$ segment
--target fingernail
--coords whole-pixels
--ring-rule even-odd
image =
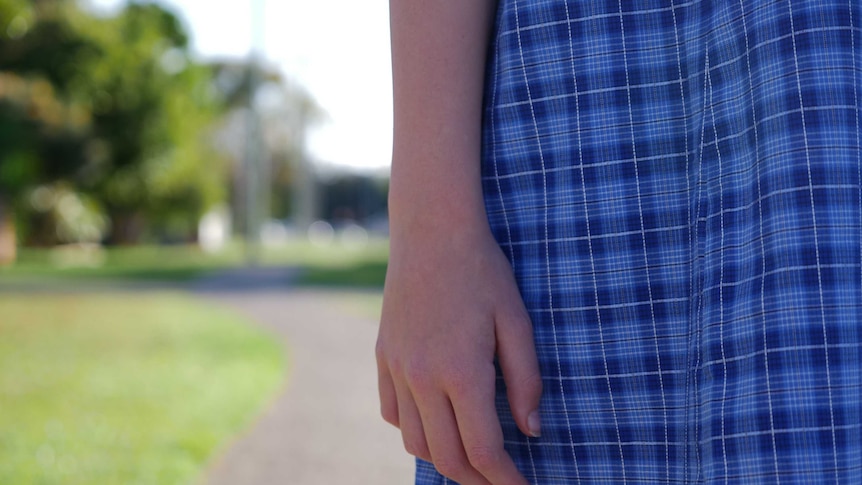
[[[537,438],[541,436],[541,419],[540,414],[538,410],[534,410],[529,414],[527,422],[529,431],[531,436]]]

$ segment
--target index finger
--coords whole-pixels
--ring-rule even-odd
[[[502,429],[495,406],[495,373],[493,364],[489,363],[481,372],[478,379],[472,380],[472,385],[459,388],[450,393],[450,398],[465,451],[470,464],[494,485],[528,485],[526,479],[520,474],[511,458],[504,448]]]

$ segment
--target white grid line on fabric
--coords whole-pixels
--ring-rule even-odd
[[[649,371],[626,373],[614,373],[609,375],[610,377],[617,378],[646,377],[664,375],[679,375],[687,372],[687,370],[666,370],[661,372]],[[605,376],[597,375],[584,375],[582,376],[564,376],[563,379],[567,381],[591,381],[600,379],[604,379]]]
[[[729,468],[725,436],[726,432],[725,425],[725,407],[727,400],[727,367],[726,363],[724,330],[725,326],[724,317],[724,271],[725,267],[724,260],[725,231],[724,214],[724,190],[722,180],[722,159],[718,143],[715,146],[718,163],[719,207],[720,217],[720,237],[719,264],[720,268],[719,285],[719,334],[720,352],[722,357],[721,361],[723,365],[722,378],[722,392],[720,416],[721,426],[721,442],[725,484],[729,483]],[[706,76],[708,88],[711,119],[714,138],[718,138],[715,115],[715,106],[713,100],[713,88],[709,65],[709,49],[705,52]]]
[[[625,484],[626,474],[625,463],[623,457],[622,443],[616,407],[616,404],[610,379],[610,374],[607,356],[606,344],[604,334],[604,327],[603,322],[599,320],[598,325],[600,344],[600,349],[605,380],[607,385],[609,398],[616,436],[619,443],[619,449],[621,460],[622,475]],[[592,274],[594,281],[596,276],[595,265],[595,258],[591,250],[591,255],[590,262],[593,269]],[[593,22],[594,37],[598,38],[597,25]],[[595,5],[591,2],[589,5],[591,10]],[[592,250],[592,240],[590,240],[590,247]],[[595,300],[599,301],[597,295]]]
[[[578,18],[575,22],[586,22],[608,18],[616,17],[620,15],[617,11],[612,13],[591,15]],[[642,15],[652,13],[659,13],[671,10],[666,7],[665,8],[645,9],[627,12],[623,13],[626,15]],[[557,21],[555,22],[546,22],[534,24],[526,27],[521,31],[526,31],[561,25],[565,22]],[[701,2],[699,0],[692,2],[688,2],[677,5],[677,9],[693,5]],[[512,30],[505,30],[500,33],[501,36],[513,35],[516,32]],[[568,20],[570,24],[574,22]]]
[[[771,353],[798,350],[811,350],[825,347],[821,344],[812,345],[793,344],[795,345],[784,347],[775,347],[767,350]],[[805,310],[807,306],[786,305],[779,310],[775,310],[764,312],[767,314],[791,313],[796,311]],[[605,343],[614,343],[642,341],[646,339],[642,338],[618,338],[616,339],[605,339]],[[862,345],[856,344],[828,344],[829,348],[837,349],[862,348]],[[569,344],[563,347],[570,349],[574,349],[580,347],[590,347],[598,341],[586,341],[576,344]],[[763,350],[758,350],[747,354],[740,354],[740,360],[744,360],[754,356],[762,355]],[[716,363],[729,362],[735,362],[734,358],[723,360],[719,358],[708,362],[710,366]],[[746,316],[733,319],[729,319],[726,323],[732,323],[749,320]],[[711,329],[719,324],[711,324],[704,327],[704,329]],[[662,374],[669,375],[673,375],[672,371],[666,371]],[[757,313],[750,316],[753,317],[760,317],[761,313]],[[577,379],[571,379],[563,377],[564,380],[579,380]],[[619,374],[609,374],[610,378]],[[852,306],[848,305],[842,308],[848,308]],[[695,368],[701,368],[698,364]],[[599,377],[603,378],[606,376],[602,375]],[[675,338],[680,335],[674,335]]]
[[[797,34],[809,34],[821,31],[828,31],[855,30],[857,27],[826,27],[803,29],[798,29]],[[773,43],[790,38],[790,33],[785,35],[771,38],[768,40],[755,44],[751,49],[759,49]],[[704,32],[700,35],[691,36],[687,38],[687,42],[695,42],[714,35],[716,29],[712,29]],[[564,22],[552,22],[545,24],[536,24],[525,30],[538,30],[547,28],[549,29],[562,24]],[[665,45],[661,47],[645,47],[638,49],[631,49],[633,53],[656,51],[669,46]],[[712,67],[716,69],[723,67],[729,63],[737,62],[741,56],[739,56],[717,64]],[[500,72],[504,73],[516,69],[503,67]],[[511,35],[514,31],[507,31],[502,33],[502,36]],[[617,12],[608,15],[608,17],[616,17],[620,14]],[[582,55],[575,58],[577,59],[584,59],[591,56]],[[619,51],[608,51],[608,55],[617,53]],[[537,65],[542,64],[541,61],[530,65]],[[766,5],[759,8],[764,9],[770,6]],[[774,3],[779,3],[785,0],[779,0]],[[673,47],[679,47],[678,43]],[[663,84],[668,82],[662,81]],[[759,9],[756,9],[750,14]]]
[[[540,160],[543,172],[543,180],[545,204],[547,205],[547,181],[544,173],[545,163],[541,143],[541,139],[533,105],[530,104],[531,113],[533,124],[537,137],[536,142],[538,146]],[[553,291],[551,283],[549,246],[546,242],[545,249],[545,262],[547,270],[547,286],[549,302],[549,308],[553,309]],[[566,423],[569,430],[569,440],[573,445],[574,441],[571,432],[571,424],[569,420],[565,391],[560,378],[559,385],[562,400],[563,410],[566,416]],[[563,376],[559,353],[557,348],[555,348],[555,353],[558,376]],[[523,71],[523,75],[528,97],[530,96],[530,86],[526,67],[524,66]],[[557,334],[556,323],[552,312],[550,318],[555,344],[557,343]],[[518,9],[518,1],[514,0],[513,4],[515,16],[516,26],[519,26],[520,20]],[[520,32],[517,37],[518,41],[518,47],[522,65],[524,65],[524,61],[523,48],[521,44]],[[549,231],[548,222],[548,214],[546,209],[544,216],[545,234],[547,240]]]
[[[776,434],[787,434],[810,433],[828,431],[833,428],[830,426],[813,426],[809,427],[782,428],[776,430]],[[736,439],[763,436],[771,432],[764,430],[728,434],[723,437],[729,439]],[[616,446],[620,443],[612,441],[587,441],[575,444],[576,447],[609,446]],[[623,446],[648,446],[663,447],[664,443],[660,441],[628,441],[623,443]],[[841,431],[848,430],[862,429],[862,425],[857,424],[835,426],[834,428]],[[569,446],[565,443],[550,442],[535,443],[537,447],[554,447]],[[717,440],[722,437],[713,436],[699,441],[698,445],[704,445]],[[520,443],[507,440],[504,443],[515,445]],[[681,443],[674,443],[675,446],[681,446]]]
[[[811,106],[799,109],[791,109],[780,111],[774,114],[760,119],[759,124],[762,125],[767,122],[799,113],[823,111],[831,111],[843,109],[856,111],[856,106],[852,105],[840,104],[836,105],[827,105]],[[751,126],[737,132],[706,143],[704,146],[711,146],[712,144],[726,142],[743,136],[753,129]],[[591,168],[631,163],[633,159],[627,158],[592,163],[587,166]],[[656,155],[649,157],[645,157],[641,160],[664,160],[686,155],[683,151],[669,154]],[[523,175],[538,174],[537,170],[525,170],[519,172],[503,175],[501,179],[518,177]],[[615,124],[611,123],[603,126],[602,131],[615,128],[628,127],[626,123]],[[557,167],[546,170],[549,173],[572,170],[572,167]],[[527,139],[533,140],[533,136],[522,138],[513,138],[506,142],[501,144],[522,142]],[[654,119],[655,123],[678,120],[678,116],[662,119]],[[574,134],[573,132],[560,131],[552,136],[559,137]],[[814,148],[841,148],[841,145],[821,145]],[[794,149],[783,152],[777,152],[770,155],[774,156],[794,151]],[[599,129],[592,130],[584,129],[585,134]],[[761,160],[770,160],[770,156],[766,156]],[[854,146],[845,146],[844,148],[857,148]]]
[[[768,47],[772,44],[791,38],[794,34],[786,34],[759,43],[749,49],[747,48],[744,53],[714,65],[709,69],[716,70],[742,60],[744,56],[762,48]],[[856,31],[860,29],[851,27],[825,27],[821,28],[800,29],[797,34],[809,34],[834,31]],[[614,86],[581,91],[578,95],[585,96],[625,90],[627,86]],[[679,82],[677,80],[648,83],[630,85],[630,89],[643,89],[670,85]],[[536,98],[532,101],[536,103],[564,100],[576,95],[572,94],[555,95]],[[527,101],[516,101],[518,102],[503,103],[495,106],[495,109],[507,109],[526,105]],[[758,87],[769,82],[781,79],[781,77],[767,79],[753,86]],[[682,79],[686,81],[703,74],[698,73]],[[553,63],[549,60],[548,64]]]
[[[764,236],[762,203],[758,202],[758,217],[759,237],[761,256],[761,267],[760,304],[763,345],[763,355],[769,418],[774,469],[777,485],[780,485],[780,476],[775,431],[773,401],[770,379],[770,370],[768,356],[767,326],[765,301],[766,259]],[[756,114],[756,108],[750,59],[749,38],[747,26],[745,9],[743,0],[739,0],[740,11],[743,29],[748,87],[752,113],[752,123],[755,149],[756,183],[757,197],[758,201],[762,198],[760,162],[760,143],[757,128],[758,120]]]
[[[701,221],[701,204],[703,196],[702,189],[704,184],[703,175],[703,158],[705,137],[707,100],[706,94],[707,90],[707,82],[708,62],[704,63],[704,68],[702,93],[703,103],[700,113],[701,122],[700,133],[700,141],[698,157],[697,191],[695,213],[693,246],[691,251],[694,255],[699,243],[697,235]],[[694,376],[694,390],[696,409],[700,406],[698,371],[701,367],[702,352],[698,351],[695,366],[693,370]],[[692,319],[693,325],[697,324],[703,314],[704,291],[701,287],[697,296],[697,307]],[[699,482],[703,470],[702,459],[700,453],[700,445],[694,447],[697,466],[695,480]],[[702,349],[703,328],[698,323],[697,339],[696,348]],[[700,443],[700,419],[695,419],[695,442]],[[692,276],[694,265],[699,260],[703,266],[704,256],[696,256],[692,262]],[[704,283],[704,269],[700,267],[700,285]],[[708,39],[705,45],[705,51],[708,52],[709,44]],[[707,221],[705,216],[703,222]]]
[[[802,433],[819,432],[833,430],[850,430],[862,428],[862,425],[858,424],[834,426],[836,425],[827,426],[802,427],[794,428],[783,428],[775,430],[775,434],[787,434]],[[744,438],[748,437],[765,435],[771,432],[764,430],[762,431],[756,431],[740,433],[735,433],[727,435],[726,438],[731,439]],[[705,444],[711,441],[718,439],[717,437],[710,437],[700,442],[700,444]],[[834,470],[838,470],[837,464]]]
[[[862,348],[862,344],[829,344],[824,346],[819,344],[803,345],[794,344],[790,346],[769,348],[766,352],[760,350],[746,354],[742,354],[729,359],[717,359],[705,362],[703,368],[725,363],[734,363],[739,361],[751,359],[759,357],[766,353],[772,354],[797,352],[798,351],[822,349],[826,347],[834,349],[857,349]]]
[[[766,354],[773,354],[790,353],[808,350],[815,350],[824,349],[823,345],[795,345],[783,347],[775,347],[764,350],[758,350],[750,353],[737,355],[733,357],[724,359],[716,359],[705,362],[697,367],[698,369],[750,360],[762,357]],[[631,377],[645,377],[663,375],[667,376],[674,375],[678,375],[689,371],[687,370],[666,370],[662,372],[648,371],[633,373],[615,373],[609,374],[609,377],[617,379]],[[602,375],[586,375],[584,376],[565,376],[562,380],[571,381],[590,381],[606,378]],[[829,344],[827,347],[838,350],[843,349],[858,349],[862,348],[862,344]],[[862,387],[862,384],[843,386],[846,388],[855,388]],[[752,395],[763,394],[760,392],[754,392]],[[716,400],[708,400],[704,402],[716,402]],[[746,394],[740,394],[739,397],[746,397]],[[558,379],[552,378],[547,379],[555,381]],[[835,388],[841,388],[842,386],[832,386]],[[818,390],[825,386],[819,386]]]
[[[632,159],[620,159],[614,160],[591,163],[585,167],[594,168],[606,167],[621,164],[632,163]],[[541,174],[541,170],[525,170],[517,172],[498,176],[499,180],[510,179],[525,176]],[[679,153],[665,154],[642,158],[641,160],[661,160],[679,157],[687,155],[686,153],[678,152]],[[570,171],[578,169],[578,166],[568,166],[564,167],[556,167],[547,169],[545,173],[553,173]],[[485,180],[489,180],[492,177],[484,177]]]
[[[808,186],[774,190],[748,204],[735,207],[711,214],[706,217],[698,217],[697,222],[705,222],[725,214],[747,211],[762,202],[776,196],[809,190]],[[641,231],[620,231],[591,236],[593,240],[600,239],[626,237],[641,233]],[[810,186],[816,190],[824,190],[855,189],[856,185],[848,184],[821,184]],[[550,238],[546,241],[556,244],[560,243],[586,241],[590,236],[573,236],[569,237]],[[645,234],[670,232],[685,229],[686,225],[678,225],[644,230]],[[506,246],[526,246],[545,243],[545,239],[532,239],[511,243],[502,243]],[[631,199],[632,197],[601,199],[595,202],[606,202]],[[796,229],[772,230],[771,235],[794,231]],[[832,223],[831,227],[844,227],[841,225]]]
[[[634,129],[634,121],[629,73],[628,57],[623,13],[622,0],[618,0],[620,29],[622,45],[629,121],[632,153],[635,176],[635,183],[641,236],[642,252],[644,258],[646,282],[650,311],[650,318],[653,332],[654,346],[658,370],[660,390],[663,412],[665,446],[666,480],[670,482],[669,429],[665,388],[662,372],[661,355],[658,345],[658,333],[655,315],[654,302],[647,247],[641,189],[641,183],[637,157],[636,139]],[[624,461],[621,448],[621,461]],[[623,473],[623,480],[626,480],[625,473]]]
[[[826,374],[828,391],[833,454],[836,484],[840,482],[838,472],[838,464],[837,443],[835,426],[834,407],[828,348],[828,340],[824,301],[820,249],[816,215],[814,203],[814,193],[807,130],[799,69],[799,63],[797,51],[796,34],[793,17],[792,0],[787,0],[789,14],[791,35],[799,105],[803,112],[801,113],[802,131],[805,149],[812,221],[814,225],[813,229],[815,257],[817,264],[818,289],[820,301],[821,322],[822,326],[825,351]]]
[[[736,80],[746,79],[748,82],[748,91],[742,91],[737,95],[731,98],[739,103],[728,101],[729,97],[725,97],[726,103],[712,101],[713,112],[721,105],[726,104],[728,109],[739,113],[741,118],[745,113],[744,105],[746,98],[753,99],[753,83],[747,70],[748,64],[748,53],[744,53],[739,56],[746,60],[746,64],[739,62],[729,65],[728,70],[729,74]],[[742,170],[727,170],[726,165],[722,165],[722,169],[725,179],[733,183],[738,177],[744,175],[749,182],[752,176],[756,177],[759,172],[760,167],[759,158],[759,147],[755,141],[755,154],[752,158],[750,152],[746,158],[749,162]],[[762,220],[758,217],[758,224],[756,232],[750,227],[746,237],[741,240],[736,239],[736,244],[722,244],[722,248],[732,252],[737,248],[743,248],[754,245],[753,240],[755,233],[761,242],[759,246],[761,258],[761,276],[764,270],[766,253],[765,255],[762,226]],[[759,457],[758,451],[751,439],[745,439],[737,451],[736,456]],[[744,21],[743,13],[734,11],[730,5],[724,12],[727,20],[723,25],[732,25],[732,19],[736,18]],[[728,56],[738,52],[736,44],[725,44],[720,51],[722,56]],[[745,429],[754,429],[758,427],[757,421],[748,417],[748,419],[738,420]],[[733,394],[741,403],[748,399],[756,399],[754,394],[742,393],[737,391]],[[725,316],[720,319],[723,325],[722,329],[727,328],[734,329],[725,312]],[[753,337],[741,341],[746,344],[746,350],[749,344],[752,348],[757,342]],[[758,312],[762,320],[767,319],[766,309],[762,306]],[[754,330],[754,325],[757,321],[755,313],[751,319],[746,322]],[[754,361],[742,361],[741,365],[755,366]],[[771,391],[767,389],[766,393],[768,401],[772,400]],[[743,39],[747,39],[747,30],[743,27]],[[713,125],[714,138],[718,139],[715,124]],[[760,281],[762,286],[765,284],[766,279],[761,277]],[[751,265],[753,276],[759,276]],[[722,144],[716,142],[716,152]],[[739,460],[738,463],[745,464],[746,460]],[[757,117],[752,117],[753,122],[757,123]],[[745,44],[743,49],[747,49],[749,44]],[[749,287],[743,291],[752,291]],[[757,191],[758,198],[762,193]],[[752,133],[758,133],[755,128]],[[739,408],[741,404],[732,407]],[[760,180],[757,180],[757,184],[760,184]],[[724,288],[718,291],[724,292]],[[749,218],[752,215],[746,214]],[[723,215],[721,222],[724,222]],[[739,312],[732,312],[738,315]],[[762,393],[755,395],[762,396]],[[758,209],[762,208],[758,204]]]
[[[810,34],[819,32],[842,31],[850,31],[859,30],[857,27],[837,26],[827,27],[799,29],[796,34]],[[784,34],[786,35],[774,37],[756,44],[750,49],[754,50],[766,47],[773,43],[790,38],[791,34]],[[727,60],[712,66],[713,69],[719,69],[729,64],[737,62],[741,59],[744,53],[736,57],[732,57]],[[708,31],[699,36],[693,36],[687,39],[687,42],[696,41],[703,37],[708,37],[713,35],[714,31],[724,27],[718,24],[715,28]],[[668,46],[667,45],[660,47],[646,47],[638,49],[632,49],[632,52],[646,52],[658,50]],[[529,66],[533,67],[544,64],[549,64],[554,61],[536,62]],[[593,56],[585,55],[575,56],[575,59],[585,59]],[[500,72],[505,73],[516,68],[503,68]],[[655,84],[662,85],[672,84],[672,82],[664,81]],[[620,51],[608,51],[606,55],[610,55],[618,53]],[[649,85],[633,85],[633,87],[643,87]],[[542,101],[547,98],[537,98],[537,101]],[[619,16],[617,12],[609,16]],[[760,7],[765,9],[768,5]],[[777,3],[784,0],[778,0]],[[690,79],[687,76],[686,81]],[[675,47],[679,47],[678,43]]]
[[[727,214],[749,210],[759,203],[776,196],[791,194],[795,192],[808,191],[809,187],[792,187],[781,189],[774,189],[750,203],[726,209],[723,213]],[[852,184],[815,184],[811,187],[818,190],[855,190],[856,186]],[[594,204],[604,204],[634,199],[634,196],[615,196],[617,197],[594,198]],[[641,231],[619,231],[599,235],[595,238],[625,236],[639,233]],[[683,229],[684,225],[646,229],[647,232],[665,232]],[[563,237],[552,238],[551,242],[560,242],[585,240],[584,236],[574,236],[569,238]],[[528,245],[545,240],[525,240],[513,243],[515,245]],[[655,192],[655,196],[680,194],[684,191],[667,191],[665,192]],[[701,221],[708,221],[713,218],[719,217],[722,213],[716,213],[697,219]],[[746,174],[749,170],[731,172],[727,175],[735,175]],[[545,206],[537,206],[532,209],[538,210]],[[709,178],[706,182],[717,180],[716,178]]]
[[[593,305],[576,307],[557,307],[554,311],[558,313],[565,312],[578,312],[592,310],[612,310],[628,308],[632,308],[648,304],[648,302],[642,301],[636,301],[638,302]],[[656,299],[655,303],[679,303],[689,301],[689,298],[680,297],[678,298],[670,298]],[[548,309],[535,309],[534,312],[539,313],[544,313],[552,311]]]
[[[793,367],[798,369],[803,367],[808,364],[803,362],[804,357],[802,353],[805,349],[801,349],[791,353],[790,358],[793,363]],[[786,272],[780,275],[782,284],[788,287],[795,286],[799,278],[794,278],[795,275],[790,272]],[[809,434],[803,434],[801,440],[805,449],[813,449],[817,444],[817,440],[812,438]],[[796,346],[801,346],[798,328],[797,321],[793,321],[792,335],[793,341]],[[804,412],[799,409],[795,409],[794,414],[801,423],[808,423],[810,420],[810,416],[806,416]],[[786,309],[791,315],[798,311],[803,311],[804,308],[795,306],[792,308]],[[772,52],[773,56],[779,54],[780,50],[777,49]],[[805,466],[810,467],[810,462],[806,461]],[[788,228],[793,228],[792,224],[788,224]],[[805,111],[799,110],[800,116]],[[795,317],[790,317],[789,321]],[[808,456],[804,458],[808,461]],[[789,77],[788,74],[783,77]]]
[[[800,386],[799,388],[792,391],[785,391],[780,393],[776,393],[777,396],[783,394],[788,394],[792,392],[804,391],[811,392],[821,392],[825,390],[827,386]],[[756,391],[738,393],[738,399],[749,399],[753,397],[761,396],[765,393]],[[862,386],[858,385],[846,385],[842,386],[835,386],[834,389],[839,390],[851,390],[858,391]],[[765,429],[760,431],[759,435],[772,435],[771,431]],[[704,404],[713,404],[719,401],[717,398],[704,401]],[[832,426],[823,426],[822,430],[830,430]],[[737,404],[733,407],[738,408],[741,406]],[[720,439],[716,435],[715,440]],[[740,432],[736,434],[741,434],[746,432]],[[639,409],[635,409],[634,411],[639,411]],[[819,349],[820,347],[815,347]]]
[[[677,80],[679,84],[683,119],[687,121],[688,117],[681,57],[679,32],[674,1],[671,0],[670,10],[672,16],[674,31],[675,52],[677,65]],[[690,195],[691,191],[689,177],[689,166],[690,164],[688,136],[684,136],[684,142],[686,185],[686,193]],[[683,459],[683,476],[687,478],[688,472],[688,426],[685,427],[684,446],[682,451]],[[686,364],[689,362],[691,348],[690,341],[691,331],[689,326],[689,344],[687,348],[685,360]],[[686,204],[687,208],[687,222],[691,221],[691,204]],[[691,227],[690,223],[686,225],[688,233],[687,240],[691,242]],[[688,394],[686,391],[685,398],[685,406],[686,410],[688,406]],[[686,390],[688,387],[689,372],[686,371]],[[691,295],[691,277],[689,280],[689,295]],[[688,301],[688,299],[680,299],[684,301]]]
[[[567,32],[569,44],[569,51],[572,58],[571,63],[571,70],[574,93],[575,107],[575,117],[577,136],[578,158],[578,165],[580,169],[584,209],[585,223],[587,234],[587,238],[590,255],[590,261],[592,272],[592,280],[594,295],[598,305],[598,294],[595,270],[595,261],[592,249],[592,244],[589,211],[586,202],[586,186],[584,178],[584,169],[582,147],[579,98],[578,94],[579,90],[575,68],[573,49],[573,43],[568,0],[565,0],[564,4],[567,23]],[[571,450],[574,461],[575,475],[576,481],[580,484],[580,471],[578,465],[574,445],[574,440],[570,429],[569,432],[569,440],[572,445]],[[598,323],[601,327],[601,319],[600,312],[596,310]],[[561,380],[564,377],[560,375]]]

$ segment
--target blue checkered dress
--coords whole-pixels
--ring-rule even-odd
[[[860,131],[862,100],[862,7],[859,0],[588,0],[500,0],[488,67],[482,165],[486,207],[494,234],[511,262],[532,320],[544,383],[542,438],[527,438],[518,431],[508,411],[503,381],[498,379],[498,404],[508,450],[529,482],[542,485],[582,483],[821,483],[862,484],[862,211]],[[427,463],[418,461],[417,484],[450,484]]]

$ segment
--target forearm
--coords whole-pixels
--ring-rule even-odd
[[[480,166],[482,99],[485,60],[495,0],[390,0],[394,96],[394,140],[390,197],[390,215],[394,241],[407,233],[424,232],[444,224],[450,227],[471,228],[486,224],[481,192]]]
[[[505,450],[502,430],[495,406],[496,360],[500,363],[513,416],[522,431],[537,437],[541,381],[532,338],[532,328],[507,259],[490,233],[481,190],[481,128],[484,68],[495,0],[390,0],[394,88],[395,124],[390,201],[391,252],[387,272],[380,329],[376,351],[382,416],[401,430],[406,451],[424,460],[431,461],[440,473],[459,483],[528,485]]]

